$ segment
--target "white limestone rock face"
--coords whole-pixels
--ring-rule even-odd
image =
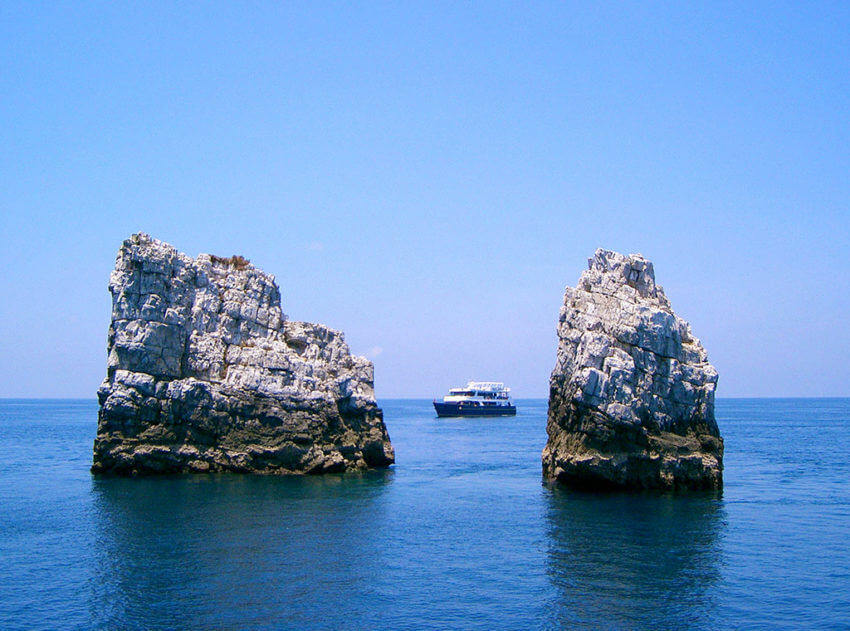
[[[714,416],[714,397],[718,376],[699,340],[693,336],[689,324],[674,314],[661,286],[655,284],[653,264],[638,254],[627,256],[599,248],[575,288],[567,287],[559,317],[557,362],[551,376],[547,430],[549,438],[542,455],[544,476],[574,486],[594,488],[721,489],[723,444]]]
[[[196,260],[145,234],[136,234],[123,243],[108,285],[114,301],[108,339],[107,376],[98,392],[100,408],[92,471],[127,475],[176,472],[318,473],[389,466],[395,455],[373,391],[373,366],[367,359],[351,355],[341,333],[318,324],[291,321],[281,312],[280,292],[273,278],[240,257],[221,258],[202,253]]]

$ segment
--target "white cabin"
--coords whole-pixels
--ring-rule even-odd
[[[451,388],[448,395],[443,397],[443,401],[447,403],[478,402],[484,406],[492,406],[511,405],[510,398],[510,389],[505,386],[503,382],[489,382],[469,381],[465,387],[459,388]]]

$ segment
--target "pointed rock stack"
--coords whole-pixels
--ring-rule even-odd
[[[583,273],[576,288],[567,287],[559,319],[557,362],[551,376],[547,430],[549,439],[542,455],[544,475],[549,479],[584,488],[679,489],[721,489],[723,444],[714,416],[714,398],[718,375],[700,342],[692,335],[689,324],[674,314],[661,286],[656,285],[652,263],[639,255],[628,256],[600,249],[589,261],[589,269]]]
[[[372,363],[351,355],[341,333],[317,324],[290,321],[281,311],[279,290],[273,278],[240,257],[221,258],[204,254],[194,260],[169,245],[139,233],[123,243],[108,285],[113,299],[112,319],[109,331],[107,376],[98,392],[100,408],[92,471],[131,475],[174,472],[318,473],[387,466],[394,462],[394,452],[374,396]]]

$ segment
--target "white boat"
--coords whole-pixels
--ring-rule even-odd
[[[487,382],[469,381],[465,387],[450,389],[448,395],[444,396],[442,401],[433,401],[434,406],[438,417],[477,416],[511,416],[516,415],[516,408],[510,397],[510,390],[501,382]]]

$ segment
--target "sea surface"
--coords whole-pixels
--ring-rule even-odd
[[[381,400],[398,463],[387,471],[319,477],[185,476],[138,479],[95,478],[89,472],[97,409],[95,401],[0,400],[0,629],[689,629],[850,628],[850,399],[718,400],[716,415],[726,442],[725,489],[722,495],[586,494],[542,484],[539,454],[545,442],[546,401],[520,400],[516,419],[436,419],[428,400]]]

